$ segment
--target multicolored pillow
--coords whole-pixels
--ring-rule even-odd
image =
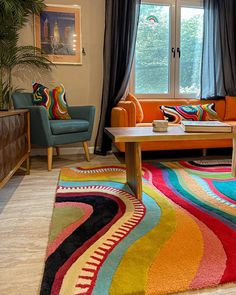
[[[215,104],[213,103],[211,104],[192,105],[172,106],[160,106],[160,108],[163,112],[165,119],[172,123],[176,123],[176,124],[181,122],[181,120],[200,121],[217,120],[218,116],[215,110]]]
[[[64,120],[71,119],[71,118],[68,113],[67,103],[65,97],[65,89],[63,85],[58,86],[51,90],[41,84],[37,83],[33,83],[33,101],[35,105],[37,105],[44,106],[47,110],[49,119],[54,120]]]

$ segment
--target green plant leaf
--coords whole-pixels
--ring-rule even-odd
[[[38,47],[30,46],[18,46],[19,31],[28,20],[28,17],[33,14],[39,14],[45,7],[44,0],[0,0],[0,72],[0,108],[7,102],[9,103],[12,92],[18,90],[12,86],[12,74],[19,66],[23,65],[40,69],[50,70],[52,65],[52,64]],[[25,67],[22,66],[21,70],[24,70]]]

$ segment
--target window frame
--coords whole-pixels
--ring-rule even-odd
[[[177,56],[177,51],[175,59],[170,49],[180,47],[180,42],[181,20],[181,7],[203,8],[203,0],[143,0],[142,3],[145,4],[154,4],[159,5],[170,6],[170,21],[169,26],[170,32],[169,41],[170,39],[169,46],[169,93],[157,94],[145,94],[135,93],[135,55],[134,58],[128,90],[133,93],[134,93],[137,98],[148,99],[173,98],[171,99],[184,98],[197,98],[197,95],[195,93],[189,94],[179,94],[179,86],[180,82],[179,79],[180,73],[179,68],[180,64],[180,60]]]
[[[203,8],[203,0],[177,0],[176,11],[176,48],[180,48],[181,50],[181,43],[180,45],[181,39],[181,9],[182,7],[191,8]],[[175,82],[174,80],[175,87],[174,98],[198,98],[198,94],[194,93],[182,94],[180,92],[180,58],[177,58],[175,62],[176,65],[175,70]]]

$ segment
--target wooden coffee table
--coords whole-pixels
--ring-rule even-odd
[[[142,164],[140,143],[145,142],[154,141],[158,142],[159,141],[177,141],[181,140],[185,141],[192,140],[233,139],[232,171],[233,177],[236,177],[236,133],[188,133],[184,132],[180,126],[168,126],[168,132],[157,133],[152,131],[152,127],[122,127],[118,128],[114,127],[108,128],[105,129],[106,134],[112,139],[114,143],[125,143],[125,155],[127,183],[138,199],[142,199]]]

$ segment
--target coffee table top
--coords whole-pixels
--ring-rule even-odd
[[[194,140],[200,140],[223,139],[227,139],[236,138],[236,133],[207,133],[199,132],[195,133],[186,132],[179,126],[169,126],[167,132],[153,132],[153,127],[115,127],[105,128],[106,133],[115,143],[122,142],[138,142],[159,141],[163,141]]]

